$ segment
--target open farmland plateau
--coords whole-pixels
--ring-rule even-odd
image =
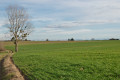
[[[13,55],[13,60],[14,62],[26,77],[30,80],[120,80],[120,41],[94,41],[68,42],[35,42],[28,41],[24,42],[20,42],[19,45],[19,52]],[[10,43],[9,42],[5,42],[5,44],[9,44],[5,46],[8,49],[14,50],[14,46]]]

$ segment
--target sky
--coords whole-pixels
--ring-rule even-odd
[[[119,38],[120,40],[120,0],[0,0],[0,39],[2,40],[6,39],[9,33],[8,34],[8,30],[5,25],[5,24],[7,20],[6,9],[7,6],[12,5],[18,5],[24,7],[27,11],[30,16],[30,19],[33,25],[34,29],[34,30],[28,37],[28,39],[33,40],[47,40],[45,39],[54,40],[66,40],[69,38],[73,38],[76,40],[89,40],[93,38],[96,39],[100,39]]]

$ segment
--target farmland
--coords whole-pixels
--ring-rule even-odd
[[[120,78],[120,41],[86,41],[82,42],[46,42],[48,43],[42,42],[32,42],[30,45],[30,42],[25,42],[21,45],[19,45],[19,52],[14,55],[13,57],[14,63],[18,66],[25,76],[30,80],[119,80]],[[13,45],[7,45],[6,48],[8,49],[12,49],[14,48]]]

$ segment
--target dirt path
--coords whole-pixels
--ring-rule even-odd
[[[4,73],[5,75],[4,79],[0,79],[1,80],[25,80],[23,76],[21,74],[19,70],[13,63],[11,59],[12,55],[10,53],[6,55],[1,62],[0,65],[0,73],[2,70],[1,69],[5,68],[4,69]]]
[[[11,79],[9,80],[26,80],[24,78],[16,67],[11,60],[11,56],[9,55],[7,56],[6,56],[5,60],[4,58],[3,66],[5,69],[5,73],[9,76],[10,76]]]

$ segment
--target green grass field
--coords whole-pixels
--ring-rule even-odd
[[[82,42],[64,43],[54,43],[42,44],[36,43],[24,45],[20,45],[19,48],[19,52],[14,55],[13,58],[15,63],[29,79],[30,80],[120,80],[120,41],[85,41],[87,42]],[[8,46],[7,48],[9,49],[13,49],[13,47]]]

